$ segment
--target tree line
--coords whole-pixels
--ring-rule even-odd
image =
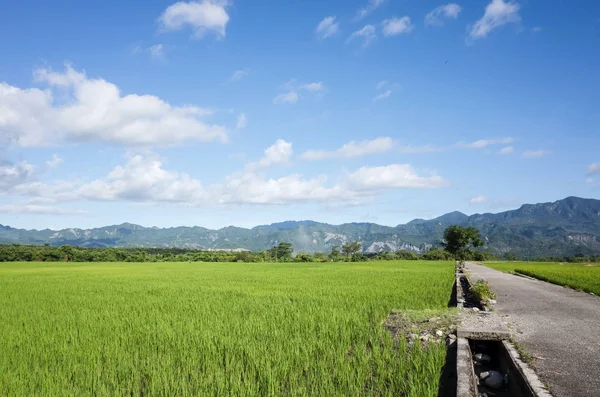
[[[0,245],[0,262],[21,261],[68,262],[323,262],[352,261],[356,262],[372,260],[450,260],[454,259],[454,255],[446,250],[435,248],[420,254],[409,251],[405,251],[374,253],[362,253],[360,242],[355,241],[346,243],[341,246],[333,246],[329,253],[295,253],[292,244],[287,242],[282,242],[264,251],[213,251],[178,248],[125,248],[117,247],[93,248],[65,245],[60,246],[40,245]],[[487,252],[472,251],[467,259],[472,260],[491,260],[496,258]]]

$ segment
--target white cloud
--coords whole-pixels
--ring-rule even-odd
[[[373,98],[373,101],[377,101],[388,98],[392,93],[392,91],[388,89],[384,92],[379,94]]]
[[[45,163],[48,168],[54,168],[63,163],[63,159],[59,156],[57,154],[53,154],[51,159],[47,161]]]
[[[298,94],[294,91],[289,91],[289,92],[282,94],[277,95],[273,100],[274,105],[275,104],[294,104],[298,102]]]
[[[336,20],[336,16],[331,16],[323,19],[318,25],[315,31],[316,34],[319,38],[324,39],[331,36],[335,34],[339,31],[339,24]]]
[[[388,84],[388,81],[383,80],[383,81],[378,82],[376,86],[376,89],[379,90],[381,89]]]
[[[200,118],[211,114],[210,110],[194,106],[173,106],[156,96],[131,94],[123,96],[116,85],[100,78],[89,79],[84,72],[78,72],[67,65],[64,72],[54,72],[48,69],[39,69],[34,74],[37,81],[46,84],[50,87],[44,90],[36,88],[22,89],[0,81],[0,141],[11,143],[24,147],[47,146],[67,142],[75,143],[92,142],[101,142],[123,145],[165,145],[181,143],[187,141],[227,141],[227,131],[223,126],[207,124]],[[55,96],[62,99],[55,101]]]
[[[362,19],[371,13],[382,5],[385,1],[386,0],[369,0],[367,5],[363,8],[359,9],[357,13],[356,20],[360,20]]]
[[[509,23],[517,23],[521,20],[518,12],[520,8],[519,4],[511,0],[492,0],[486,7],[484,15],[475,23],[470,32],[470,37],[474,39],[483,38],[487,36],[494,29]]]
[[[532,30],[533,32],[538,33],[542,31],[543,29],[542,27],[536,26],[537,27],[533,27]]]
[[[491,139],[483,139],[471,142],[465,143],[460,142],[454,145],[459,148],[463,147],[464,148],[471,148],[475,149],[484,148],[491,145],[506,144],[514,142],[514,138],[508,137],[507,138]]]
[[[386,152],[392,149],[394,145],[393,139],[388,137],[379,137],[371,140],[355,141],[348,142],[338,149],[333,151],[321,150],[308,150],[301,155],[301,158],[308,161],[319,160],[334,158],[344,158],[361,157],[367,155]]]
[[[65,209],[56,207],[39,205],[29,204],[24,205],[0,205],[0,213],[12,213],[21,214],[25,213],[30,214],[58,215],[79,215],[86,214],[89,212],[78,210]]]
[[[248,75],[248,71],[246,70],[238,70],[236,71],[235,71],[229,80],[231,82],[235,82],[239,81]]]
[[[362,47],[367,47],[372,41],[376,39],[375,27],[372,25],[366,25],[362,28],[352,33],[346,41],[347,43],[352,41],[355,39],[362,39]]]
[[[382,23],[384,36],[394,36],[405,33],[408,33],[412,31],[414,27],[411,22],[411,19],[407,16],[399,18],[395,18],[385,19]]]
[[[443,5],[436,8],[425,16],[425,26],[439,26],[443,25],[443,19],[456,19],[461,11],[461,6],[455,3],[448,3],[450,4]]]
[[[508,137],[503,138],[485,139],[469,142],[460,142],[447,146],[436,146],[432,145],[416,146],[405,145],[400,147],[400,151],[404,153],[427,153],[440,152],[458,149],[481,149],[489,146],[501,144],[506,144],[514,142],[514,138]]]
[[[477,196],[475,196],[470,199],[469,202],[472,205],[483,204],[488,203],[489,200],[487,196],[481,195]]]
[[[310,92],[318,92],[324,90],[324,86],[322,82],[315,82],[307,84],[301,86],[301,88]]]
[[[24,161],[17,164],[14,164],[6,162],[0,162],[0,191],[8,193],[15,187],[24,183],[32,178],[34,173],[34,166]]]
[[[498,152],[498,153],[502,155],[506,155],[514,153],[515,150],[513,146],[507,146],[503,148]]]
[[[148,51],[149,51],[151,56],[156,59],[164,59],[165,53],[163,44],[157,44],[150,47],[149,47]]]
[[[200,180],[189,175],[165,169],[163,160],[150,152],[130,157],[124,165],[116,166],[107,176],[90,181],[72,181],[49,184],[29,181],[34,168],[26,163],[17,166],[4,164],[1,169],[0,183],[11,187],[10,194],[33,197],[26,206],[4,206],[0,211],[64,214],[72,211],[46,205],[53,202],[92,201],[125,201],[159,203],[163,202],[189,206],[209,206],[217,204],[281,204],[302,202],[355,204],[372,200],[380,193],[386,190],[404,188],[440,188],[449,183],[437,175],[421,176],[409,164],[395,164],[379,167],[362,167],[354,172],[343,175],[339,183],[331,185],[325,175],[307,178],[297,173],[275,178],[266,177],[265,173],[275,166],[289,164],[293,155],[292,143],[280,139],[264,151],[264,156],[257,161],[249,163],[240,171],[225,178],[224,182],[204,187]],[[351,142],[338,150],[335,155],[349,157],[362,155],[365,151],[359,142]],[[383,151],[389,143],[389,137],[366,142],[372,152]]]
[[[168,171],[163,169],[161,160],[153,156],[137,155],[129,159],[125,166],[117,166],[110,172],[106,178],[98,179],[80,186],[76,192],[77,199],[94,200],[117,200],[140,201],[169,202],[197,202],[206,199],[206,193],[199,180],[192,179],[188,174]]]
[[[290,159],[293,154],[292,144],[282,139],[279,139],[272,145],[265,150],[262,158],[257,162],[246,164],[246,170],[256,171],[255,170],[268,168],[277,165],[286,165],[290,163]]]
[[[543,149],[539,149],[537,150],[530,150],[526,151],[523,153],[523,157],[530,158],[540,158],[548,154],[552,154],[552,151]]]
[[[245,113],[241,113],[238,115],[236,127],[238,129],[243,129],[247,127],[248,122],[247,117]]]
[[[167,8],[159,18],[162,30],[179,30],[188,26],[194,31],[193,37],[198,38],[202,38],[208,33],[212,32],[219,38],[224,37],[226,32],[226,26],[229,20],[229,16],[224,8],[229,2],[222,0],[203,0],[187,2],[181,1],[171,5]]]
[[[360,190],[376,191],[394,188],[437,188],[445,186],[449,183],[441,177],[436,175],[425,177],[419,176],[411,165],[407,164],[392,164],[387,166],[367,167],[361,167],[356,171],[348,175],[348,183],[353,189]]]
[[[593,163],[588,166],[588,175],[591,175],[600,174],[600,163]]]

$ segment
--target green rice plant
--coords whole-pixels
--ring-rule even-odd
[[[382,324],[392,310],[421,311],[431,316],[448,312],[447,305],[454,278],[454,265],[448,262],[387,261],[355,263],[0,263],[0,395],[97,396],[207,396],[349,396],[370,395],[436,396],[446,352],[443,345],[409,348],[403,340],[396,344]]]
[[[506,272],[522,274],[531,277],[552,283],[582,291],[590,292],[600,296],[600,266],[596,264],[580,264],[549,262],[513,262],[505,263],[500,262],[496,263],[486,263],[486,266]]]

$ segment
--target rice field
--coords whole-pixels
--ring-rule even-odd
[[[600,296],[600,264],[563,263],[553,262],[491,262],[484,265],[504,272],[519,273],[545,281],[585,292],[590,292]]]
[[[392,310],[404,310],[417,319],[446,313],[454,276],[454,268],[451,262],[387,261],[383,262],[305,264],[279,263],[0,263],[0,396],[87,396],[211,396],[436,396],[446,352],[443,344],[408,349],[405,342],[394,343],[382,323]]]

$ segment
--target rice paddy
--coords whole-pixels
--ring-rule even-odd
[[[506,272],[517,273],[525,275],[545,281],[585,292],[590,292],[600,296],[600,264],[544,262],[490,262],[485,264],[486,266]]]
[[[387,261],[383,262],[306,264],[266,263],[0,263],[0,395],[145,396],[201,395],[227,396],[359,396],[363,395],[436,396],[446,352],[444,344],[408,349],[404,340],[394,342],[382,324],[392,310],[407,311],[411,316],[424,318],[446,312],[454,276],[454,264],[447,262]]]

